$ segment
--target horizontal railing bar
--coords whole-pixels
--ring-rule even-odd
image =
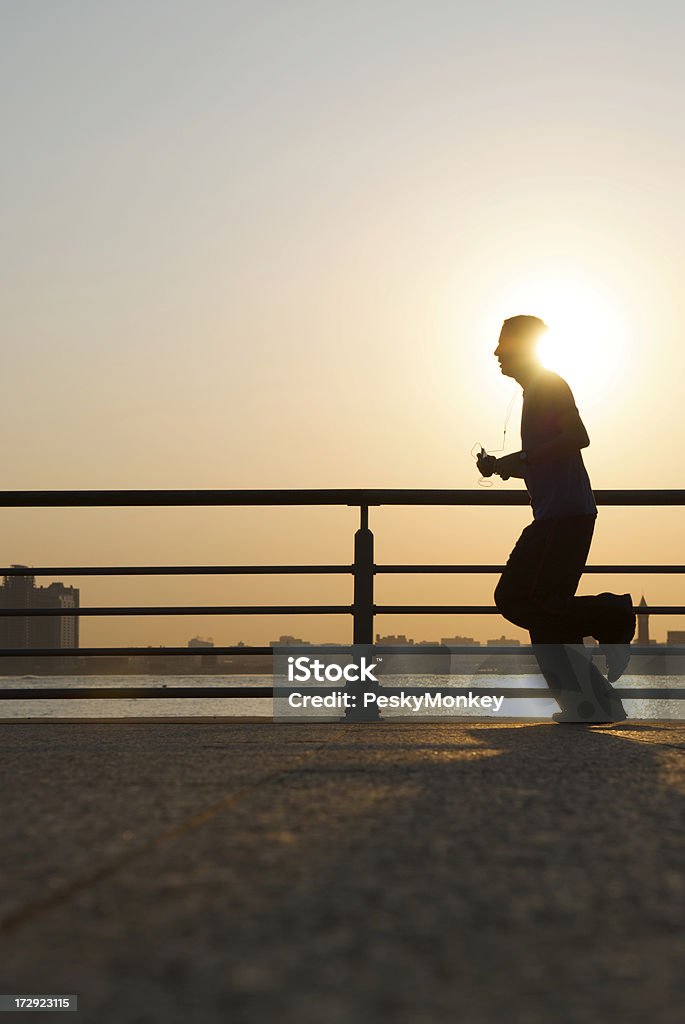
[[[141,616],[150,615],[163,616],[186,615],[221,615],[336,614],[353,614],[353,605],[285,605],[279,606],[120,606],[63,608],[0,608],[0,617],[56,617],[65,618],[89,616]],[[373,605],[374,614],[501,614],[497,606],[465,605]],[[652,615],[685,614],[685,606],[650,606],[635,607],[636,612]]]
[[[477,691],[478,697],[511,697],[551,697],[552,693],[546,686],[524,687],[493,686],[489,687],[470,686],[380,686],[379,692],[393,696],[412,691],[412,693],[440,693],[444,696],[466,696]],[[680,686],[670,690],[663,689],[659,687],[636,687],[625,686],[614,688],[617,696],[636,700],[643,699],[651,699],[655,696],[661,697],[666,696],[675,700],[685,700],[685,687]],[[292,685],[282,692],[293,692]],[[301,692],[311,693],[309,686]],[[323,693],[332,691],[321,689]],[[276,692],[281,689],[276,686]]]
[[[285,605],[283,606],[131,606],[56,608],[0,608],[0,617],[55,617],[66,618],[86,616],[187,615],[248,615],[255,614],[266,615],[289,614],[352,614],[353,605]]]
[[[0,649],[0,658],[21,657],[88,657],[107,656],[136,657],[189,656],[218,655],[227,656],[247,654],[257,656],[270,656],[274,650],[269,646],[258,647],[236,646],[203,648],[173,647],[155,647],[121,646],[119,647],[87,648],[24,648]]]
[[[4,689],[0,688],[0,700],[25,699],[87,699],[91,698],[114,699],[162,697],[196,698],[230,697],[245,698],[270,698],[274,695],[272,687],[248,687],[232,688],[224,686],[210,687],[179,686],[179,687],[156,686],[146,687],[67,687]]]
[[[262,698],[283,697],[292,692],[294,688],[252,687],[231,688],[222,686],[212,687],[182,686],[178,687],[157,686],[153,687],[71,687],[0,689],[0,700],[64,699],[191,698]],[[477,692],[478,697],[495,697],[535,699],[549,699],[553,694],[545,687],[521,687],[513,688],[474,686],[468,687],[379,687],[378,692],[388,696],[404,694],[410,690],[414,694],[425,694],[449,696],[465,696]],[[615,688],[618,697],[622,699],[665,699],[680,700],[685,699],[685,688],[664,689],[658,688],[625,688]],[[316,688],[306,687],[306,695],[324,695],[339,691],[329,688]]]
[[[490,490],[478,489],[270,489],[130,490],[11,490],[0,492],[0,507],[38,507],[231,506],[293,506],[316,505],[373,506],[387,505],[500,506],[522,506],[531,505],[527,490]],[[671,489],[614,489],[593,491],[597,505],[642,506],[685,506],[685,490]]]
[[[378,574],[407,573],[453,573],[458,574],[481,573],[500,573],[504,571],[505,565],[421,565],[415,564],[409,565],[391,564],[374,566],[374,573]],[[685,565],[594,565],[583,568],[583,574],[618,573],[685,574]]]
[[[379,644],[370,645],[373,656],[389,654],[415,654],[418,658],[426,655],[443,656],[447,654],[464,655],[518,655],[522,654],[534,656],[536,648],[530,644],[487,645],[483,644],[456,645],[422,644],[389,645]],[[631,655],[652,655],[656,653],[685,656],[685,646],[661,644],[639,645],[634,643],[630,645]],[[284,647],[287,653],[305,653],[308,648]],[[585,645],[588,652],[601,653],[599,644]],[[311,649],[318,653],[321,649],[319,645],[312,645]],[[349,651],[355,651],[350,646]]]
[[[496,606],[459,605],[426,605],[422,606],[404,605],[374,605],[374,614],[401,614],[405,613],[418,614],[502,614]],[[634,608],[635,613],[654,615],[685,614],[685,606],[651,606],[641,608],[638,606]]]
[[[413,654],[417,656],[454,654],[463,655],[488,655],[495,654],[513,655],[520,654],[535,655],[535,647],[531,644],[479,644],[458,645],[422,643],[392,645],[380,644],[368,645],[373,656],[389,654]],[[630,649],[632,655],[645,655],[662,652],[685,656],[685,645],[657,644],[641,645],[631,642]],[[281,648],[272,649],[278,654],[327,653],[326,645],[312,644],[303,646],[293,645],[285,645]],[[359,647],[341,644],[342,645],[330,645],[330,654],[354,653]],[[587,651],[600,653],[600,644],[585,645]],[[265,648],[254,648],[261,651]]]
[[[70,567],[0,567],[0,575],[18,577],[39,576],[138,575],[185,575],[258,574],[351,574],[355,568],[351,565],[323,565],[319,566],[301,565],[278,566],[262,565],[257,566],[235,565],[233,566],[174,566]]]
[[[157,566],[37,567],[0,567],[0,575],[15,577],[42,576],[104,576],[133,575],[148,576],[184,575],[303,574],[352,574],[355,566],[351,565],[298,565],[276,566],[269,565],[197,566]],[[460,573],[502,573],[505,565],[431,564],[388,564],[374,566],[374,574],[408,573]],[[622,573],[685,574],[685,565],[600,565],[586,566],[582,573]]]
[[[286,645],[280,646],[234,646],[199,648],[177,647],[132,647],[80,648],[26,648],[0,649],[0,657],[58,656],[71,658],[105,656],[195,656],[261,656],[301,654],[313,654],[330,653],[332,657],[356,650],[353,646],[341,644],[321,645]],[[456,646],[433,644],[407,644],[403,645],[368,645],[373,656],[389,654],[425,656],[430,655],[467,655],[480,656],[534,654],[533,645],[466,645]],[[631,655],[652,655],[685,656],[685,646],[661,644],[645,645],[630,644]],[[600,652],[598,647],[591,645],[586,650]]]

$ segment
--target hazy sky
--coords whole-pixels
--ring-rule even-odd
[[[684,64],[685,6],[669,2],[346,2],[0,0],[2,272],[0,277],[5,385],[0,415],[4,439],[3,488],[232,487],[474,487],[478,478],[470,452],[475,442],[497,449],[515,384],[501,377],[492,354],[502,317],[522,312],[542,314],[554,330],[547,362],[568,378],[593,444],[584,454],[594,487],[680,487],[683,479],[682,412],[685,205]],[[2,513],[1,563],[349,561],[354,517],[350,511],[169,512]],[[529,511],[376,512],[380,561],[504,561]],[[168,584],[84,584],[83,601],[231,601],[347,599],[348,586],[322,588],[310,581],[212,582]],[[601,510],[591,561],[683,562],[681,512]],[[281,623],[112,622],[83,625],[89,638],[165,642],[198,630],[221,641],[268,639]],[[490,600],[495,579],[392,581],[392,600]],[[524,635],[498,619],[429,623],[399,618],[378,627],[432,637],[452,633]],[[584,591],[644,586],[652,603],[678,602],[679,579],[586,579]],[[313,637],[346,636],[347,623],[299,624]],[[507,450],[518,448],[519,398],[508,423]]]

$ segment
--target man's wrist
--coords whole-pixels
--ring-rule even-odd
[[[508,479],[510,475],[507,471],[507,455],[496,460],[494,467],[494,472],[504,480]]]

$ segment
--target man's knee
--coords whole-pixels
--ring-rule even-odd
[[[518,603],[516,599],[516,594],[507,583],[503,576],[496,587],[494,593],[494,598],[495,604],[498,610],[503,617],[511,621],[511,614],[515,612]]]
[[[509,584],[504,577],[499,582],[494,593],[495,605],[502,616],[508,621],[517,626],[528,629],[530,625],[530,601]]]

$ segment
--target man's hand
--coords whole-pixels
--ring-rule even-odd
[[[495,471],[495,466],[498,460],[493,455],[489,455],[482,450],[477,457],[477,467],[483,477],[491,477]]]

